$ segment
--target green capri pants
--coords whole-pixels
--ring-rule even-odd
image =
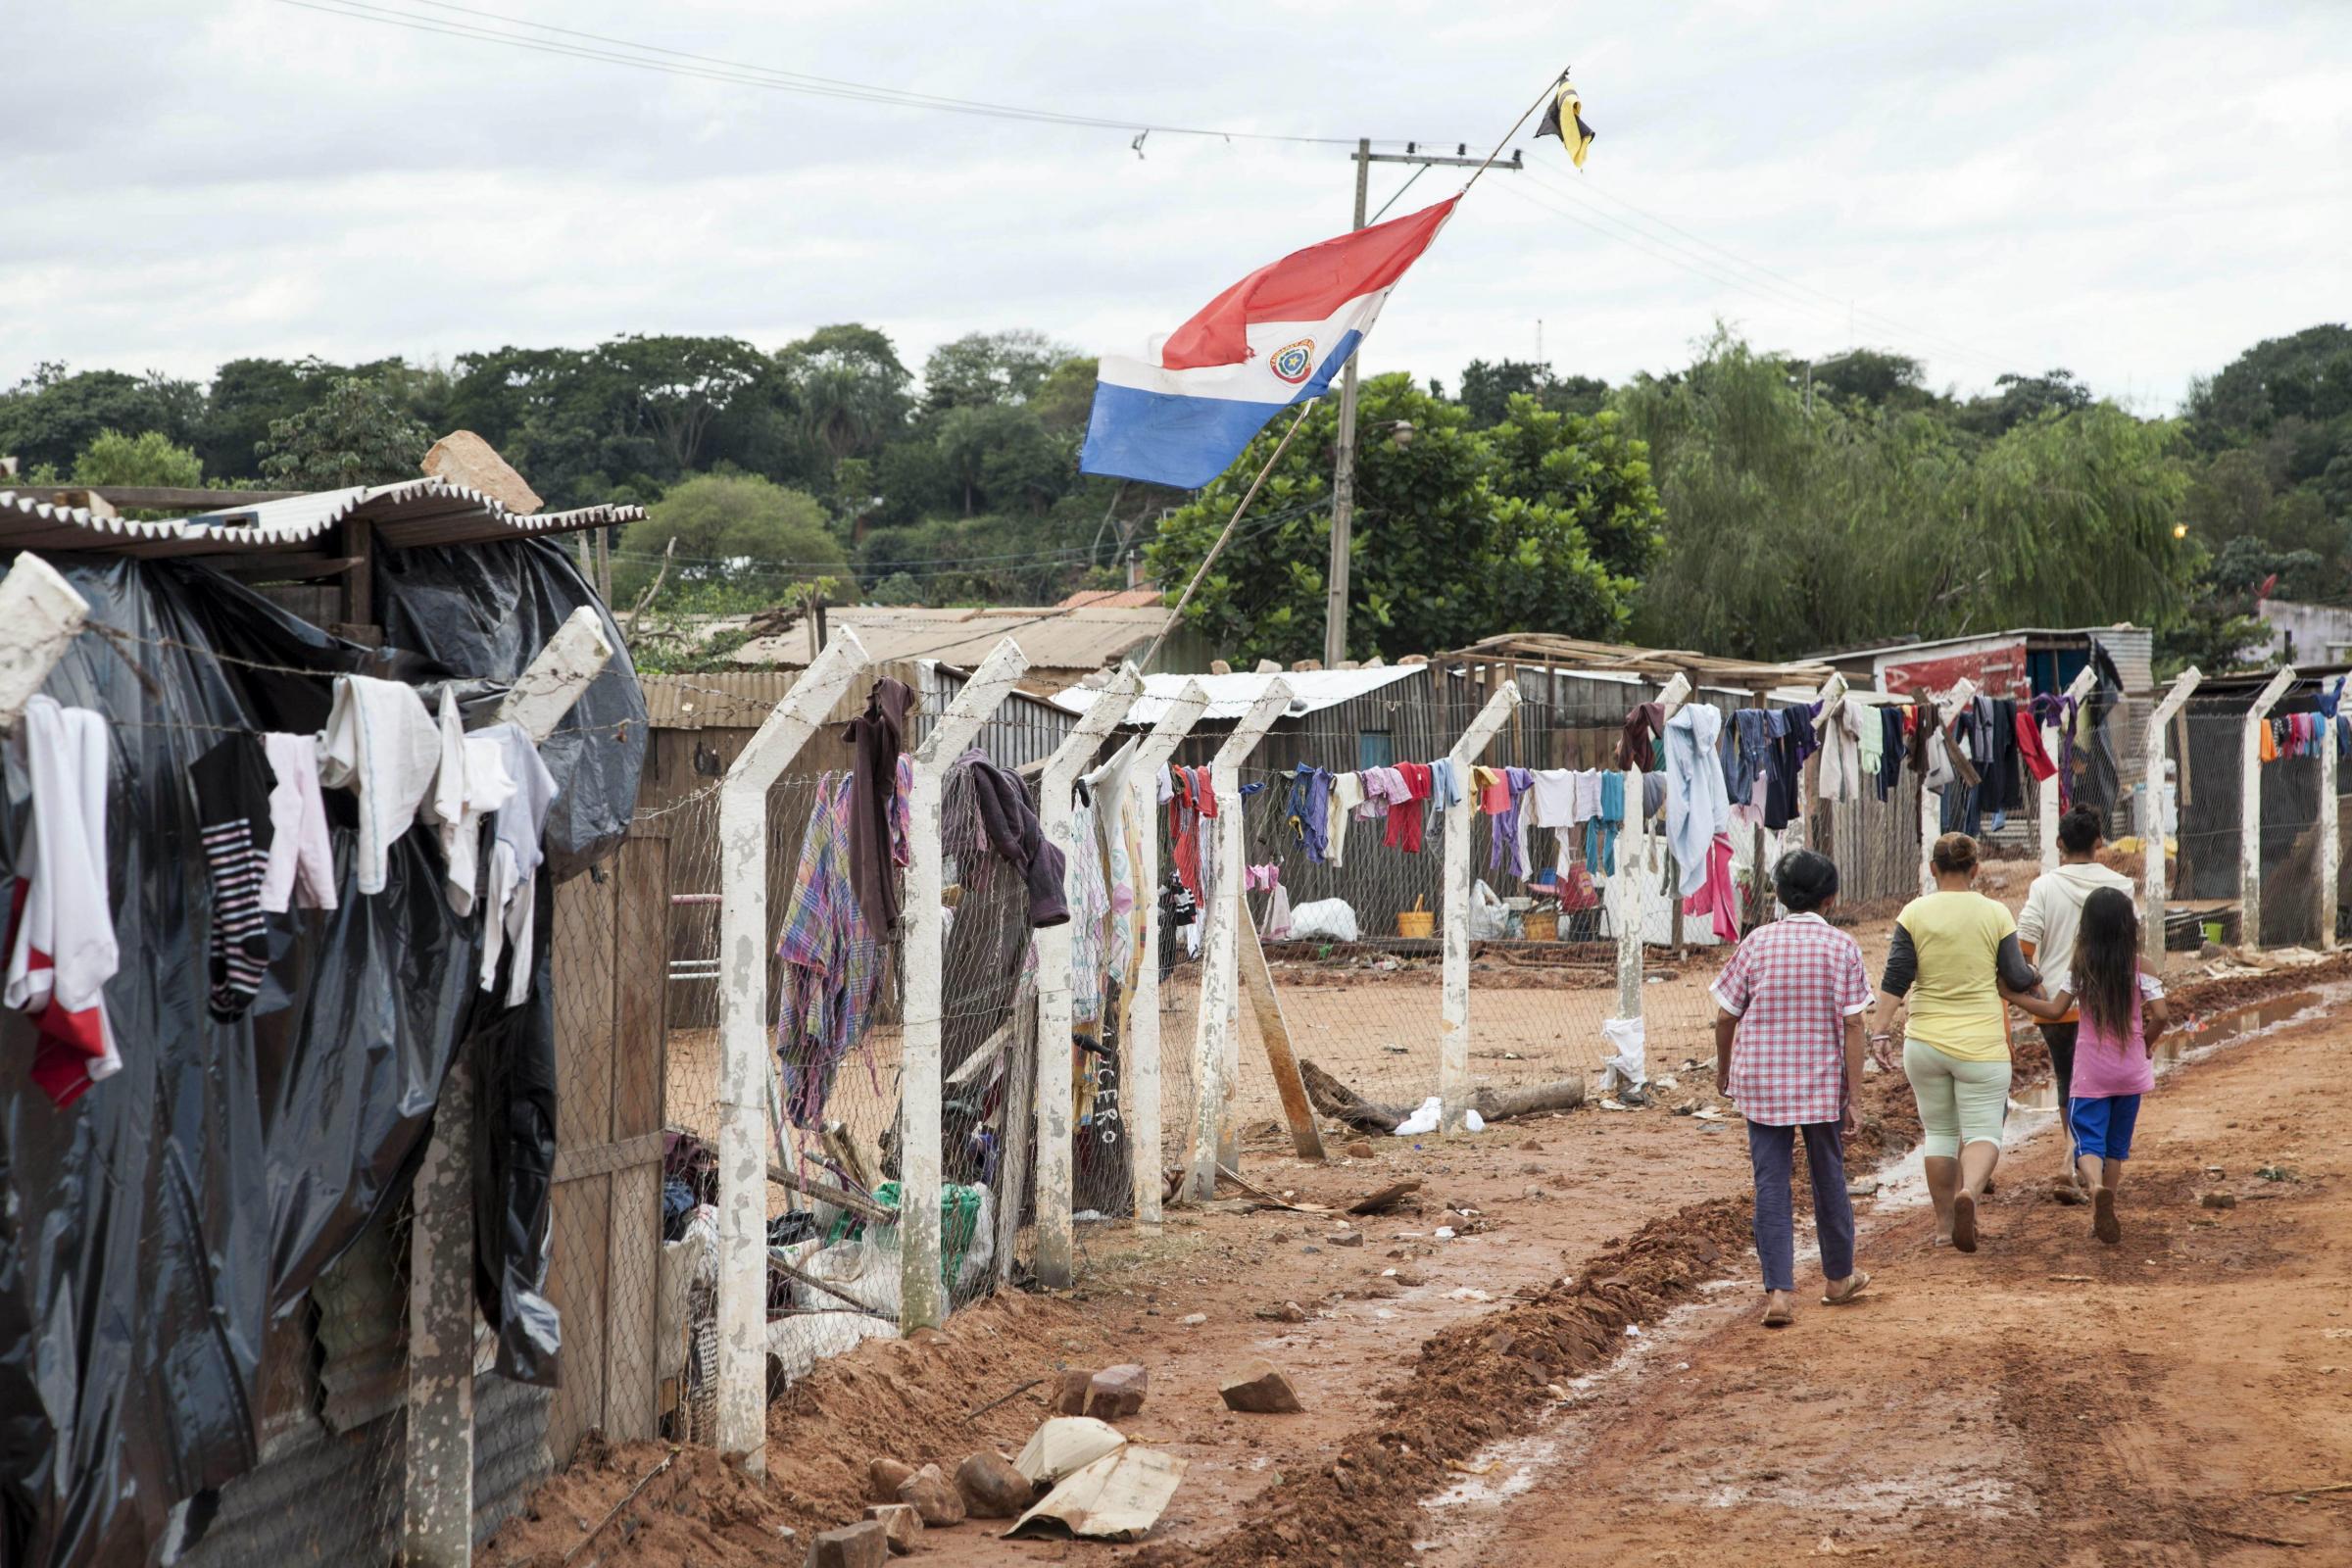
[[[1984,1141],[2000,1146],[2013,1066],[2007,1058],[1985,1061],[1960,1060],[1918,1039],[1906,1039],[1903,1059],[1904,1071],[1911,1085],[1924,1131],[1924,1153],[1930,1157],[1957,1158],[1963,1144]]]

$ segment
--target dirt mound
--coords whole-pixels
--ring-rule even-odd
[[[812,1533],[858,1519],[865,1505],[866,1466],[877,1454],[949,1469],[982,1446],[1017,1450],[1042,1417],[1043,1386],[968,1422],[965,1413],[1100,1348],[1101,1335],[1074,1304],[1008,1292],[956,1313],[948,1332],[927,1331],[906,1341],[870,1341],[824,1364],[768,1408],[768,1477],[756,1480],[708,1449],[680,1448],[668,1469],[629,1494],[671,1453],[667,1444],[642,1443],[610,1449],[594,1435],[569,1467],[537,1490],[526,1514],[503,1527],[476,1559],[488,1568],[554,1568],[594,1530],[597,1540],[570,1559],[571,1568],[601,1561],[638,1568],[767,1568],[781,1560],[779,1525],[798,1530],[804,1547]]]
[[[1500,1312],[1447,1329],[1428,1341],[1408,1380],[1383,1393],[1390,1409],[1380,1424],[1353,1433],[1331,1463],[1270,1491],[1245,1510],[1242,1523],[1205,1548],[1164,1544],[1148,1547],[1133,1560],[1140,1565],[1196,1564],[1210,1568],[1243,1568],[1247,1565],[1410,1562],[1419,1497],[1445,1484],[1447,1461],[1462,1463],[1498,1439],[1529,1430],[1554,1396],[1547,1387],[1611,1360],[1624,1346],[1627,1326],[1652,1321],[1725,1272],[1750,1227],[1748,1200],[1724,1199],[1689,1205],[1603,1251],[1583,1274]]]

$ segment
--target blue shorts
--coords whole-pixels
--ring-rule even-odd
[[[2142,1096],[2136,1095],[2070,1099],[2068,1120],[2079,1154],[2120,1161],[2128,1158]]]

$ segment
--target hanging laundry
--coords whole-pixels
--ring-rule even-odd
[[[1041,823],[1018,776],[990,760],[975,747],[951,765],[973,769],[974,798],[984,835],[995,853],[1023,873],[1028,891],[1027,922],[1033,929],[1064,923],[1071,917],[1063,891],[1064,858],[1061,851],[1045,840]],[[1202,817],[1214,816],[1215,799],[1204,769],[1197,770],[1193,779]]]
[[[63,707],[45,693],[31,696],[19,721],[19,752],[29,783],[30,808],[17,851],[7,963],[0,1003],[34,1019],[37,1044],[29,1076],[61,1109],[122,1067],[102,989],[118,970],[119,953],[109,896],[106,825],[110,756],[106,721],[98,712]]]
[[[849,823],[852,881],[859,906],[873,931],[883,937],[895,929],[901,912],[898,880],[894,875],[893,834],[904,841],[906,806],[899,781],[906,719],[916,701],[914,691],[902,681],[884,675],[873,684],[864,712],[847,724],[841,737],[854,748],[852,809]]]
[[[1728,803],[1740,805],[1762,805],[1753,795],[1754,788],[1766,771],[1771,742],[1770,713],[1765,709],[1740,709],[1731,714],[1731,734],[1727,744],[1726,794]]]
[[[1880,751],[1877,773],[1874,783],[1878,799],[1885,803],[1898,783],[1905,759],[1905,713],[1897,708],[1884,706],[1878,710],[1877,720],[1880,730]]]
[[[1431,774],[1430,809],[1444,810],[1463,800],[1467,792],[1466,783],[1449,758],[1441,758],[1426,764]]]
[[[211,921],[207,938],[208,1010],[217,1021],[232,1022],[244,1016],[259,992],[269,964],[268,929],[261,905],[261,889],[269,858],[270,775],[261,740],[251,735],[233,734],[212,747],[190,766],[200,839],[204,849],[212,894]]]
[[[1170,871],[1197,902],[1201,893],[1201,816],[1195,791],[1193,769],[1179,767],[1169,770],[1170,795],[1166,798],[1170,851]]]
[[[535,965],[536,873],[543,859],[543,826],[559,788],[527,731],[513,722],[501,722],[477,733],[501,747],[501,764],[515,789],[493,815],[480,989],[492,991],[501,956],[512,949],[506,1005],[517,1005],[527,997]]]
[[[258,901],[264,913],[284,913],[296,901],[305,908],[335,909],[338,902],[331,843],[319,784],[319,762],[316,735],[270,732],[263,737],[264,752],[274,776],[269,800],[270,826],[269,851]]]
[[[1246,866],[1246,890],[1269,894],[1259,928],[1261,939],[1268,941],[1287,940],[1291,929],[1291,902],[1282,885],[1279,864],[1272,862]]]
[[[2258,750],[2259,760],[2266,764],[2277,760],[2278,752],[2275,727],[2266,721],[2259,729]]]
[[[781,960],[777,1046],[783,1080],[784,1110],[793,1125],[808,1133],[819,1130],[839,1064],[862,1038],[881,970],[880,953],[871,928],[857,903],[849,840],[857,785],[854,776],[826,772],[818,779],[815,806],[804,832],[792,894],[786,907],[777,955]]]
[[[1862,750],[1863,728],[1857,704],[1842,697],[1826,707],[1816,723],[1821,760],[1817,773],[1817,794],[1824,801],[1859,800],[1867,765]],[[1867,727],[1876,737],[1879,732],[1875,719]]]
[[[2036,722],[2034,711],[2030,709],[2021,709],[2016,714],[2013,723],[2020,759],[2025,768],[2037,783],[2047,781],[2058,773],[2058,768],[2049,758],[2043,743],[2040,727]]]
[[[1332,775],[1328,770],[1302,762],[1293,773],[1283,810],[1285,822],[1293,836],[1293,842],[1303,847],[1310,861],[1320,864],[1327,860]]]
[[[1499,794],[1504,808],[1491,815],[1490,870],[1507,870],[1511,875],[1524,879],[1532,873],[1527,845],[1527,800],[1533,775],[1523,767],[1497,770],[1496,786],[1491,794]]]
[[[438,838],[444,856],[446,894],[452,910],[462,916],[470,913],[476,899],[482,830],[487,819],[513,798],[517,784],[506,769],[506,741],[486,731],[470,736],[465,732],[454,690],[443,686],[437,727],[441,742],[435,783],[418,808],[421,820],[438,825]]]
[[[1094,806],[1096,838],[1102,855],[1109,906],[1103,961],[1104,973],[1121,981],[1123,1002],[1133,991],[1144,913],[1143,902],[1134,881],[1140,836],[1138,814],[1130,808],[1131,770],[1141,740],[1131,738],[1081,782]]]
[[[1345,843],[1350,817],[1360,812],[1366,799],[1360,773],[1348,772],[1333,776],[1326,817],[1326,862],[1335,867],[1343,866]]]
[[[1424,842],[1424,808],[1434,787],[1428,764],[1407,762],[1398,764],[1394,770],[1401,779],[1403,799],[1392,801],[1384,842],[1388,847],[1417,854],[1422,851]]]
[[[1578,825],[1593,812],[1590,810],[1579,812],[1578,773],[1564,769],[1541,769],[1532,772],[1529,794],[1523,808],[1535,826],[1564,829]],[[1598,788],[1595,774],[1592,795],[1596,807]]]
[[[1664,738],[1664,798],[1667,843],[1680,872],[1680,891],[1685,897],[1696,891],[1705,878],[1705,846],[1725,829],[1730,807],[1716,751],[1724,715],[1709,704],[1691,703],[1680,708],[1667,723]]]
[[[1615,844],[1624,819],[1625,802],[1625,773],[1605,770],[1599,774],[1599,798],[1595,811],[1585,823],[1584,864],[1587,868],[1613,875],[1616,870]]]
[[[1073,804],[1069,849],[1064,856],[1063,900],[1069,912],[1072,1013],[1074,1022],[1093,1025],[1101,1018],[1103,1006],[1110,907],[1108,887],[1091,803]]]
[[[1740,940],[1739,896],[1733,874],[1734,847],[1730,836],[1718,834],[1703,854],[1695,891],[1690,896],[1685,906],[1689,914],[1711,916],[1712,932],[1723,942],[1736,943]]]
[[[1664,710],[1661,704],[1653,702],[1638,705],[1630,710],[1624,722],[1617,757],[1618,769],[1637,767],[1647,770],[1654,766],[1652,737],[1663,734]]]
[[[329,716],[321,744],[320,782],[329,788],[350,788],[358,803],[359,836],[355,857],[357,890],[364,895],[381,894],[386,884],[390,846],[414,824],[419,805],[432,785],[439,763],[439,732],[414,688],[402,683],[350,674],[337,677]]]

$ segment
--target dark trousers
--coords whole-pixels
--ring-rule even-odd
[[[2047,1048],[2057,1088],[2061,1126],[2073,1144],[2072,1124],[2066,1108],[2071,1104],[2072,1074],[2079,1025],[2075,1023],[2045,1023],[2037,1026]]]
[[[1803,1134],[1814,1197],[1815,1222],[1825,1279],[1843,1279],[1853,1272],[1855,1226],[1844,1175],[1841,1134],[1836,1121],[1779,1127],[1750,1122],[1747,1127],[1755,1191],[1753,1233],[1767,1291],[1793,1291],[1793,1218],[1791,1185],[1794,1145],[1797,1134]]]

